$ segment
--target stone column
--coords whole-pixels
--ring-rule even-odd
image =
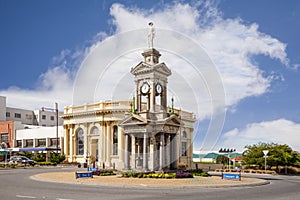
[[[141,166],[141,154],[142,150],[141,146],[141,142],[140,138],[138,138],[137,143],[138,147],[137,145],[137,156],[138,160],[135,162],[137,162],[137,166]]]
[[[129,136],[127,133],[125,136],[125,155],[124,168],[125,170],[129,170],[130,169],[129,158],[129,147],[128,149],[129,145]]]
[[[148,164],[149,170],[153,171],[156,170],[157,166],[157,162],[156,161],[157,157],[156,153],[157,155],[157,147],[155,137],[150,137],[152,138],[148,138],[150,139],[149,152],[149,160]]]
[[[84,133],[84,157],[85,161],[87,161],[86,159],[88,155],[89,157],[90,152],[88,150],[88,133],[87,124],[84,124],[84,129],[83,127]]]
[[[168,111],[167,108],[167,87],[165,86],[163,86],[163,91],[161,95],[161,106],[164,111],[165,111],[163,117],[166,118],[167,116]]]
[[[62,154],[65,154],[67,157],[69,154],[68,148],[69,146],[69,131],[68,126],[65,125],[64,128],[64,148],[61,148]]]
[[[164,146],[165,140],[164,142],[165,138],[164,140],[164,134],[161,134],[160,143],[160,156],[159,169],[162,170],[164,166],[165,161],[164,154],[165,153],[164,150],[165,149]]]
[[[101,167],[101,163],[103,158],[102,157],[102,141],[101,136],[104,134],[102,133],[101,132],[98,138],[98,167],[100,168]]]
[[[155,112],[155,96],[156,98],[155,91],[155,85],[153,81],[150,83],[150,100],[149,98],[150,102],[149,100],[150,104],[150,110],[151,112]]]
[[[165,147],[166,149],[165,156],[166,154],[165,159],[165,166],[168,166],[170,168],[171,159],[170,158],[171,151],[170,150],[171,146],[170,141],[170,137],[169,133],[166,137],[166,147]]]
[[[147,148],[148,150],[147,145],[148,145],[147,138],[148,134],[146,133],[144,133],[143,146],[143,169],[144,171],[148,171],[148,159]]]
[[[135,142],[136,143],[135,137],[133,134],[131,137],[131,159],[132,157],[131,161],[132,160],[131,162],[135,169],[136,167],[136,146]]]
[[[69,139],[68,137],[69,141],[69,160],[67,161],[72,162],[73,162],[74,148],[74,144],[73,142],[74,134],[73,132],[74,130],[72,125],[69,130]],[[47,144],[46,145],[47,147]]]
[[[111,128],[109,123],[107,123],[106,130],[106,166],[110,167],[110,163],[111,147]]]
[[[105,122],[104,122],[102,123],[101,124],[101,132],[102,132],[100,137],[101,139],[101,152],[102,150],[101,155],[102,159],[101,160],[101,164],[103,164],[105,163],[106,159],[106,135]],[[101,166],[104,167],[103,165]]]
[[[119,126],[118,128],[118,152],[119,160],[120,162],[124,162],[124,147],[125,149],[124,144],[124,136],[122,132],[122,130]]]

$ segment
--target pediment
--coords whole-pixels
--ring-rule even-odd
[[[166,76],[170,76],[171,74],[171,70],[164,64],[166,63],[159,63],[154,65],[150,65],[149,63],[144,62],[140,62],[137,66],[131,69],[131,73],[134,75],[146,73],[152,72],[156,72],[160,74],[164,74]]]
[[[144,118],[138,115],[133,114],[129,114],[131,115],[125,118],[120,122],[119,123],[118,125],[122,127],[136,125],[146,125],[148,123],[147,119]]]
[[[152,69],[150,65],[144,62],[140,62],[138,65],[131,69],[131,73],[134,75],[139,74],[144,72],[148,72],[149,70],[151,71]]]
[[[154,71],[167,75],[165,76],[170,76],[172,74],[170,69],[167,67],[165,63],[160,63],[158,64],[153,66],[153,70],[156,70]]]
[[[183,122],[175,115],[171,115],[170,117],[166,118],[164,123],[166,124],[164,125],[175,126],[179,126],[183,125]]]

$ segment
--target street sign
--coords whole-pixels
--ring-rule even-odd
[[[98,171],[98,168],[94,168],[90,167],[89,166],[88,171]]]
[[[76,179],[79,178],[90,178],[88,177],[93,178],[92,172],[75,172],[75,175]]]
[[[269,151],[267,150],[263,150],[264,155],[266,156],[267,155]]]
[[[241,180],[241,174],[231,174],[227,173],[229,174],[223,173],[222,174],[222,179],[228,179]]]

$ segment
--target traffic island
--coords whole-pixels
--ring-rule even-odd
[[[114,186],[119,187],[174,187],[178,188],[193,187],[230,187],[253,186],[264,185],[269,183],[268,181],[256,178],[252,178],[244,177],[241,181],[237,181],[228,179],[223,179],[219,176],[203,177],[185,178],[175,179],[177,178],[168,179],[146,178],[129,178],[121,177],[121,175],[107,176],[93,176],[93,178],[83,179],[78,179],[74,176],[74,172],[52,172],[48,173],[38,174],[31,177],[32,179],[40,181],[52,182],[59,183],[84,184],[91,185]]]

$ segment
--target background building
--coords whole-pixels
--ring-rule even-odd
[[[39,110],[30,110],[17,108],[7,107],[6,104],[6,97],[0,96],[0,143],[6,145],[3,145],[7,148],[15,148],[14,151],[19,150],[14,147],[23,147],[22,151],[26,151],[26,147],[35,147],[38,143],[35,139],[41,142],[43,137],[49,140],[47,144],[53,143],[53,137],[56,143],[56,121],[57,119],[55,111],[50,111],[41,109]],[[62,125],[64,120],[58,117],[58,125]],[[43,129],[38,126],[47,127],[51,127],[51,129]],[[27,151],[31,151],[28,148]],[[58,142],[60,141],[58,138]]]

